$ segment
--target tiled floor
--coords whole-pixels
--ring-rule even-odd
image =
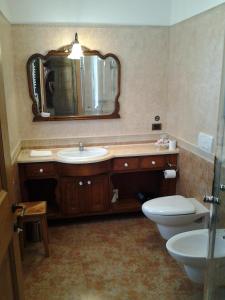
[[[38,243],[32,244],[27,247],[25,252],[24,265],[26,300],[134,300],[171,300],[202,299],[202,289],[188,280],[180,266],[169,256],[165,248],[165,243],[160,237],[153,223],[143,217],[121,218],[93,220],[88,222],[83,221],[76,223],[49,227],[51,254],[50,258],[44,258],[42,244]]]

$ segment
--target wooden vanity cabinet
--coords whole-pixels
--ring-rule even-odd
[[[163,175],[163,170],[171,168],[177,168],[177,154],[170,154],[166,155],[141,156],[131,157],[119,157],[95,163],[77,164],[70,164],[55,162],[19,163],[19,172],[22,201],[37,201],[44,200],[48,202],[48,218],[55,218],[75,217],[88,215],[113,213],[132,212],[137,212],[141,210],[141,205],[137,198],[138,192],[143,192],[147,194],[152,198],[162,196],[168,196],[176,193],[176,179],[165,179]],[[112,204],[112,197],[114,191],[118,191],[119,198]]]
[[[112,204],[112,211],[116,213],[119,212],[136,212],[141,210],[141,203],[138,201],[137,196],[139,192],[146,194],[151,199],[156,197],[172,195],[176,193],[176,178],[172,179],[164,179],[163,170],[173,168],[177,169],[177,154],[171,154],[167,155],[155,155],[147,156],[127,157],[113,158],[112,165],[111,182],[114,189],[118,190],[119,200]]]
[[[57,163],[57,171],[59,176],[60,196],[60,209],[64,215],[75,215],[73,216],[81,215],[85,215],[97,213],[106,212],[109,208],[110,204],[109,195],[109,182],[110,178],[109,175],[111,168],[111,161],[103,161],[97,163],[72,165],[74,164]]]
[[[109,210],[109,175],[105,174],[101,175],[87,177],[64,177],[60,178],[60,185],[61,197],[60,204],[63,214],[68,215],[80,215],[85,214],[100,213]]]

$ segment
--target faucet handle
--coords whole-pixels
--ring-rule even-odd
[[[79,142],[79,151],[83,151],[84,149],[84,144],[81,142]]]

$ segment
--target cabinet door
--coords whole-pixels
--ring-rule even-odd
[[[97,175],[99,176],[83,177],[69,177],[61,178],[61,206],[63,214],[68,215],[88,214],[98,212],[103,212],[108,210],[110,205],[109,198],[109,175]]]
[[[87,184],[89,188],[89,192],[88,207],[89,212],[103,212],[108,210],[110,206],[109,195],[109,176],[107,175],[101,175],[97,176],[94,176],[87,179]]]
[[[80,206],[78,194],[78,189],[76,188],[77,184],[77,180],[74,179],[76,178],[70,177],[72,178],[67,177],[69,178],[61,178],[60,182],[61,194],[61,199],[60,204],[61,202],[61,207],[63,214],[68,215],[72,215],[79,214],[80,212]]]

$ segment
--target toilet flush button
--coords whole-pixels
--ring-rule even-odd
[[[209,153],[212,153],[214,140],[213,136],[200,132],[198,136],[198,147],[202,150]]]

